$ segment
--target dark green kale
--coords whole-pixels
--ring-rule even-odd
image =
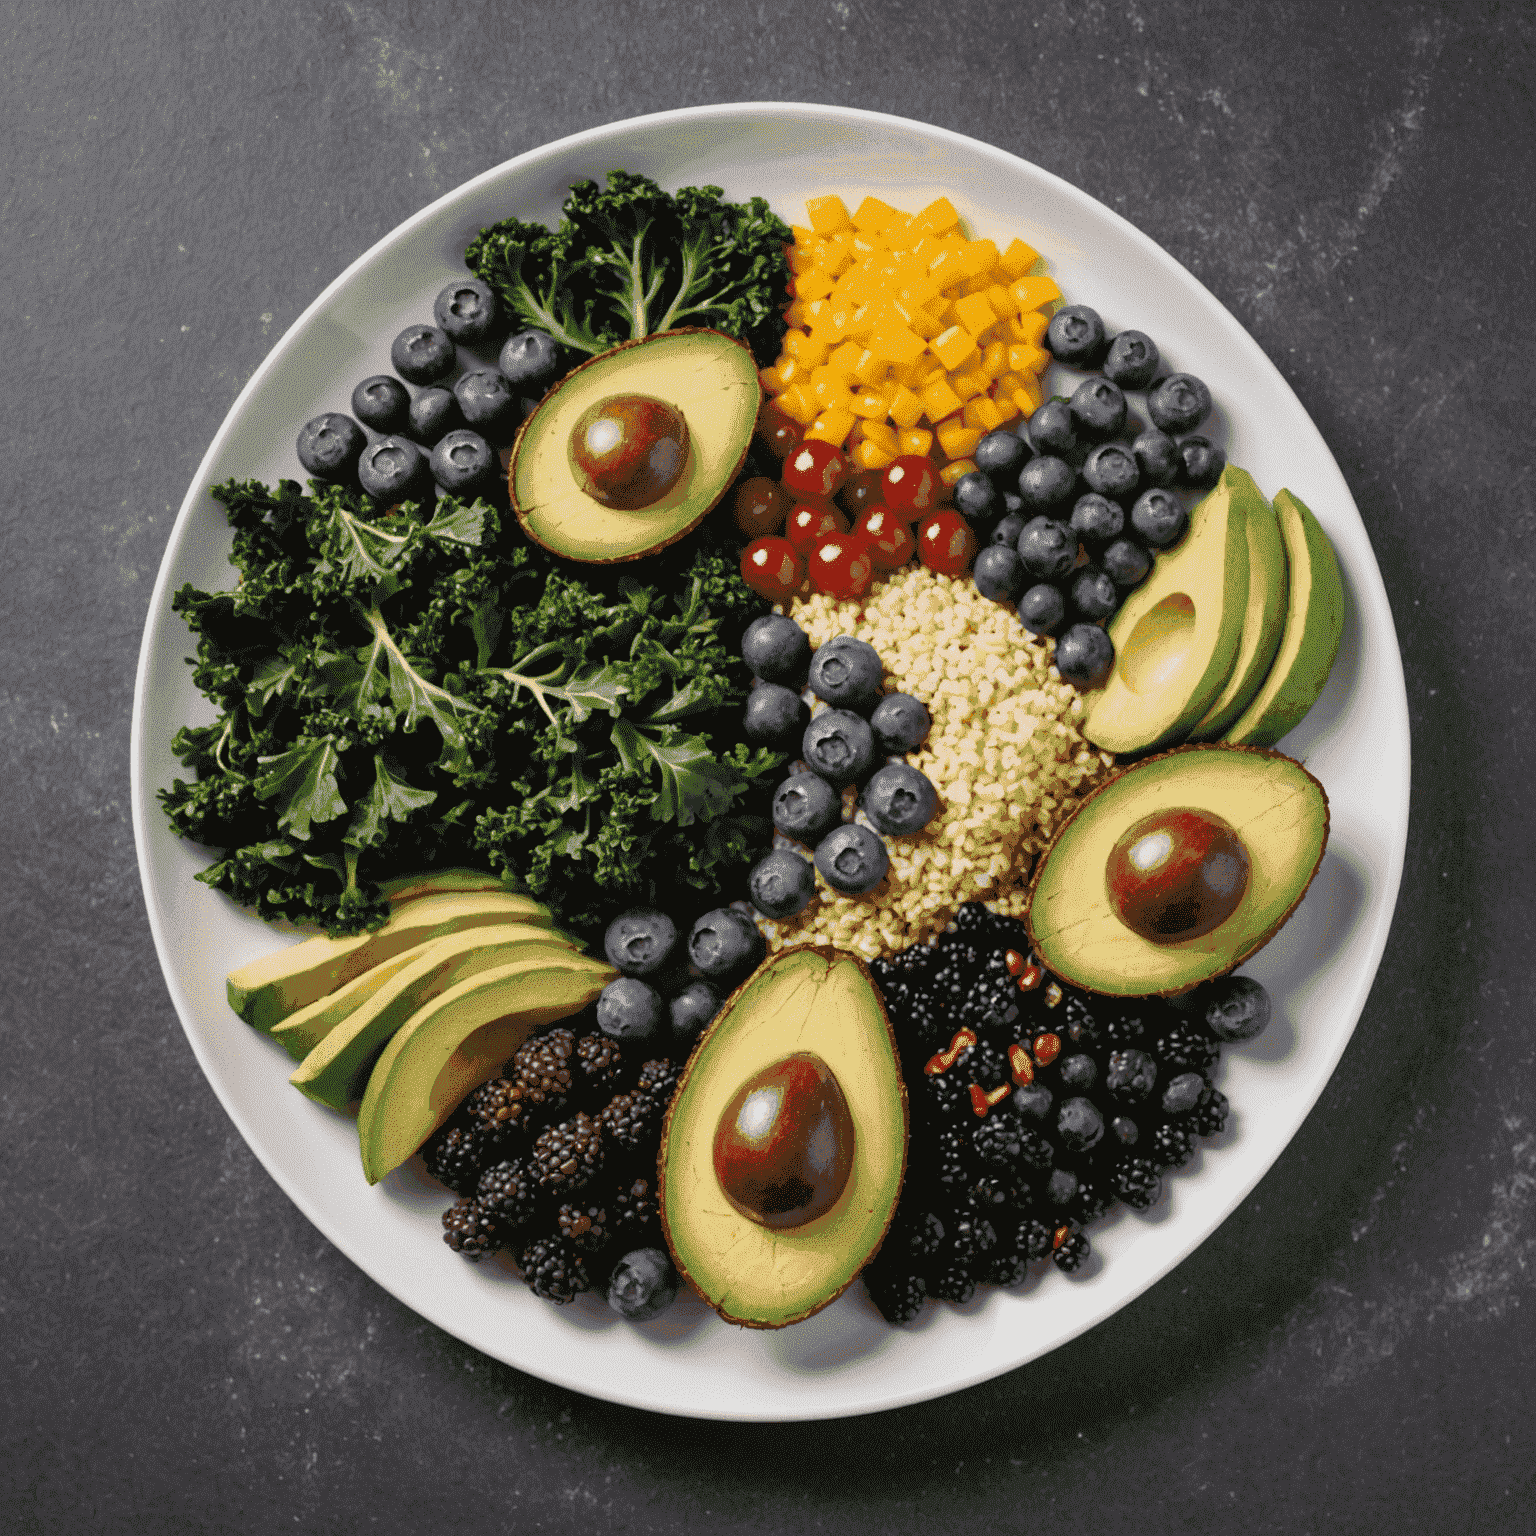
[[[572,186],[556,230],[508,218],[482,231],[466,252],[466,266],[495,290],[507,309],[525,325],[545,331],[573,352],[595,354],[625,341],[684,326],[713,326],[748,344],[764,367],[774,359],[784,332],[782,317],[790,275],[785,250],[793,234],[760,197],[739,205],[724,201],[720,187],[684,188],[670,195],[645,176],[611,170],[605,190],[589,179]]]
[[[199,639],[194,678],[219,713],[213,724],[181,729],[173,747],[194,775],[160,794],[176,832],[222,852],[200,878],[268,917],[320,922],[331,932],[354,931],[383,919],[377,881],[393,874],[451,863],[484,863],[555,909],[567,925],[592,934],[623,904],[676,900],[679,885],[710,898],[735,885],[772,828],[745,804],[783,757],[736,743],[748,677],[735,648],[741,629],[761,608],[723,552],[701,537],[646,564],[644,574],[581,576],[523,540],[482,500],[384,509],[336,486],[302,490],[286,480],[274,490],[251,481],[214,488],[234,528],[239,585],[224,593],[184,587],[173,601]]]

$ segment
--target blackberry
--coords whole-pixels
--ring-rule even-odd
[[[1155,1084],[1157,1071],[1156,1061],[1147,1052],[1134,1048],[1114,1050],[1108,1056],[1105,1089],[1117,1099],[1132,1102],[1145,1098]]]
[[[562,1195],[584,1188],[603,1167],[603,1133],[598,1121],[579,1111],[576,1116],[541,1132],[534,1142],[529,1156],[528,1169],[539,1191],[548,1196]]]
[[[964,1304],[972,1300],[976,1293],[978,1281],[964,1261],[941,1262],[928,1276],[928,1292],[936,1297],[957,1304]]]
[[[612,1143],[627,1153],[655,1151],[666,1104],[647,1093],[630,1092],[618,1095],[609,1101],[598,1114],[597,1119]]]
[[[1112,1176],[1114,1189],[1120,1198],[1133,1209],[1144,1210],[1155,1202],[1161,1191],[1161,1178],[1156,1164],[1150,1157],[1132,1156],[1124,1159],[1116,1165]]]
[[[1158,1127],[1153,1136],[1150,1152],[1151,1159],[1159,1169],[1175,1169],[1183,1166],[1192,1158],[1194,1147],[1194,1138],[1184,1126],[1172,1123],[1164,1123]]]
[[[1054,1155],[1050,1144],[1040,1133],[1024,1123],[1021,1116],[1015,1113],[994,1111],[978,1123],[972,1134],[973,1144],[982,1161],[995,1166],[1008,1167],[1019,1166],[1044,1170],[1051,1165]]]
[[[553,1116],[564,1104],[570,1093],[572,1082],[570,1062],[576,1039],[570,1029],[558,1028],[529,1039],[513,1056],[508,1071],[523,1099],[543,1110],[546,1116]]]
[[[963,903],[954,914],[955,932],[967,941],[979,944],[994,940],[1007,932],[1009,919],[999,917],[982,903]]]
[[[1098,1027],[1087,1001],[1079,994],[1069,990],[1065,993],[1061,1009],[1061,1019],[1056,1031],[1081,1050],[1089,1050],[1099,1042],[1100,1038]]]
[[[1016,1251],[1031,1260],[1043,1259],[1051,1255],[1053,1239],[1053,1228],[1043,1220],[1031,1216],[1022,1222],[1015,1233],[1013,1245]]]
[[[606,1210],[601,1205],[593,1203],[562,1204],[557,1213],[557,1224],[560,1237],[577,1253],[588,1254],[600,1251],[609,1240]]]
[[[961,1210],[951,1224],[946,1245],[948,1250],[955,1258],[967,1261],[990,1252],[997,1246],[997,1233],[991,1222],[966,1210]]]
[[[961,1123],[948,1125],[939,1131],[931,1146],[929,1166],[921,1171],[931,1181],[955,1194],[967,1184],[972,1165],[972,1144],[968,1126]]]
[[[442,1214],[444,1241],[453,1249],[469,1260],[476,1261],[502,1246],[501,1232],[497,1222],[474,1198],[462,1198]]]
[[[971,1209],[984,1213],[994,1213],[1021,1208],[1030,1201],[1028,1186],[1018,1182],[1016,1170],[988,1169],[974,1175],[971,1182],[964,1192],[964,1200]]]
[[[985,954],[975,971],[969,996],[962,1010],[962,1022],[979,1031],[1011,1023],[1018,1018],[1018,989],[1008,972],[1005,949],[992,948]]]
[[[473,1192],[483,1169],[486,1151],[481,1138],[475,1131],[456,1117],[432,1136],[423,1148],[423,1158],[429,1174],[457,1194],[463,1196]]]
[[[1044,1191],[1046,1201],[1050,1206],[1063,1207],[1068,1205],[1076,1198],[1079,1187],[1079,1176],[1072,1170],[1061,1166],[1052,1170],[1045,1184]]]
[[[1208,1087],[1201,1095],[1198,1102],[1186,1121],[1187,1126],[1198,1135],[1207,1137],[1216,1135],[1224,1129],[1229,1115],[1229,1103],[1225,1096],[1216,1089]]]
[[[592,1288],[592,1280],[582,1256],[561,1238],[545,1237],[535,1241],[522,1251],[518,1261],[525,1283],[542,1299],[561,1305],[570,1303],[575,1296]]]
[[[681,1073],[681,1067],[667,1058],[647,1060],[642,1066],[635,1085],[636,1091],[651,1094],[657,1098],[664,1109],[670,1101]]]
[[[1116,1144],[1123,1149],[1136,1146],[1140,1138],[1140,1130],[1135,1120],[1125,1116],[1117,1116],[1110,1122],[1110,1131]]]
[[[481,1137],[484,1150],[482,1161],[486,1165],[495,1161],[526,1132],[531,1123],[546,1113],[543,1102],[536,1103],[526,1096],[516,1081],[509,1077],[499,1077],[482,1084],[468,1095],[462,1107],[464,1116]]]
[[[986,1284],[1006,1287],[1020,1284],[1028,1274],[1028,1259],[1023,1253],[1000,1251],[988,1256],[980,1276]]]
[[[1087,1261],[1091,1252],[1089,1240],[1082,1232],[1073,1230],[1069,1232],[1060,1244],[1054,1247],[1051,1257],[1056,1266],[1064,1272],[1069,1274],[1077,1272]]]
[[[1114,1205],[1116,1196],[1109,1182],[1084,1174],[1079,1174],[1077,1190],[1068,1207],[1081,1222],[1090,1222],[1106,1212]]]
[[[1047,1123],[1054,1098],[1049,1088],[1037,1081],[1016,1088],[1009,1101],[1014,1110],[1028,1119],[1041,1124]]]
[[[946,1230],[944,1222],[936,1211],[928,1210],[920,1212],[901,1212],[893,1223],[882,1250],[923,1258],[930,1257],[938,1252],[945,1238]]]
[[[887,1322],[896,1325],[908,1323],[916,1318],[927,1295],[927,1285],[922,1275],[882,1266],[878,1262],[865,1270],[863,1277],[866,1289],[872,1302]]]
[[[538,1190],[524,1163],[519,1160],[509,1160],[493,1165],[482,1174],[477,1188],[477,1200],[487,1215],[498,1221],[506,1234],[514,1234],[530,1225],[538,1212]]]
[[[1080,1052],[1065,1056],[1060,1060],[1057,1067],[1059,1079],[1064,1086],[1083,1092],[1090,1090],[1098,1078],[1098,1064],[1090,1055]]]
[[[1219,1045],[1186,1020],[1175,1020],[1158,1036],[1153,1051],[1163,1071],[1170,1077],[1177,1072],[1192,1071],[1205,1074],[1219,1057]]]
[[[943,1073],[930,1075],[925,1073],[922,1078],[922,1093],[919,1103],[919,1115],[936,1126],[942,1126],[974,1119],[969,1085],[971,1080],[958,1063]]]
[[[659,1220],[655,1178],[642,1176],[624,1184],[606,1198],[605,1207],[608,1213],[610,1232],[632,1244],[635,1238],[653,1230]]]
[[[1110,1050],[1138,1045],[1146,1034],[1146,1025],[1141,1014],[1122,1011],[1100,1018],[1098,1022],[1099,1036],[1103,1047]]]
[[[619,1041],[599,1031],[584,1035],[577,1041],[574,1056],[574,1073],[578,1080],[594,1092],[595,1097],[605,1101],[617,1093],[627,1070]]]

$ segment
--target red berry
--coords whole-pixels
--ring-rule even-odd
[[[915,554],[915,539],[908,524],[884,505],[876,505],[862,512],[853,530],[870,540],[872,559],[878,569],[889,571],[905,565]]]
[[[751,589],[770,601],[786,602],[796,594],[804,578],[806,568],[801,558],[785,538],[774,536],[766,536],[755,540],[747,546],[741,558],[740,571],[743,580]]]
[[[835,533],[819,540],[812,551],[808,564],[811,583],[815,589],[839,599],[861,598],[868,590],[873,576],[872,552],[868,540],[853,533]]]
[[[932,508],[942,496],[943,489],[930,459],[917,455],[902,455],[894,459],[884,472],[883,500],[891,510],[910,519]]]
[[[932,514],[920,523],[917,533],[918,554],[923,564],[937,573],[952,576],[962,575],[969,569],[978,547],[976,536],[960,513],[946,510]]]
[[[831,443],[818,439],[805,439],[786,456],[782,476],[783,484],[797,497],[828,499],[837,491],[847,474],[847,463],[841,451]]]
[[[808,556],[818,540],[829,535],[849,532],[849,525],[845,516],[835,508],[818,503],[801,503],[790,510],[784,533],[797,554],[803,558]]]
[[[750,538],[778,533],[783,529],[791,499],[780,484],[766,477],[751,477],[740,482],[736,490],[733,504],[734,520],[739,530]]]
[[[801,440],[801,428],[789,416],[769,402],[762,408],[757,425],[757,435],[772,453],[782,460]]]

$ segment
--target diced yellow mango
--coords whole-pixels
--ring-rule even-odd
[[[982,354],[981,368],[989,380],[994,380],[1006,370],[1008,360],[1006,346],[998,340],[987,345]]]
[[[939,478],[945,486],[952,487],[966,475],[977,471],[977,466],[973,458],[963,457],[942,466],[939,471]]]
[[[820,408],[811,393],[808,384],[804,382],[798,382],[785,389],[778,399],[778,406],[794,420],[802,425],[807,425],[814,421]]]
[[[908,215],[897,213],[881,232],[889,247],[895,251],[907,251],[925,231],[914,228],[913,220]]]
[[[866,196],[852,215],[852,223],[865,237],[881,234],[895,216],[897,211],[887,204],[872,196]]]
[[[998,414],[998,425],[1005,425],[1020,414],[1019,407],[1011,395],[1004,395],[995,391],[991,397],[995,408]]]
[[[823,236],[830,235],[849,227],[850,221],[846,208],[840,196],[833,194],[808,199],[805,206],[808,221],[815,232]]]
[[[786,252],[786,260],[792,274],[798,275],[814,268],[818,251],[820,247],[820,241],[805,245],[794,244]]]
[[[814,339],[807,333],[797,330],[791,330],[786,332],[782,348],[783,352],[807,368],[818,366],[825,360],[827,349],[824,342]]]
[[[878,356],[891,363],[898,364],[914,361],[923,352],[925,345],[923,338],[904,326],[890,326],[877,329],[869,336],[869,348]]]
[[[859,358],[852,372],[853,381],[867,386],[879,383],[887,373],[888,365],[872,351],[867,348],[861,348]]]
[[[839,276],[853,265],[854,258],[846,246],[832,240],[823,241],[816,254],[815,265],[835,278]]]
[[[974,293],[955,300],[954,308],[956,317],[961,326],[974,338],[993,324],[998,317],[984,294]]]
[[[852,450],[853,461],[860,470],[881,470],[891,463],[896,455],[880,447],[872,441],[866,438],[855,444]]]
[[[947,197],[941,196],[920,210],[914,218],[914,223],[921,224],[924,230],[932,234],[941,235],[956,227],[959,222],[959,215]]]
[[[1026,418],[1032,415],[1043,401],[1043,390],[1038,380],[1025,375],[1023,383],[1019,389],[1015,390],[1012,397]]]
[[[962,420],[966,426],[980,429],[985,433],[993,430],[1002,424],[1003,419],[994,401],[984,393],[968,400],[962,414]]]
[[[913,427],[921,417],[923,408],[921,399],[914,391],[905,385],[897,385],[890,399],[888,413],[892,422],[900,429]]]
[[[861,263],[850,267],[839,276],[834,292],[835,296],[848,298],[857,305],[867,303],[876,295],[880,286],[879,276]]]
[[[796,275],[792,283],[794,297],[807,301],[825,297],[831,293],[835,282],[833,275],[823,268],[814,266],[807,270]]]
[[[894,456],[897,451],[898,445],[896,433],[886,422],[866,418],[861,424],[861,432],[864,438]]]
[[[933,339],[929,346],[930,351],[951,373],[960,367],[977,351],[974,339],[962,325],[953,325]]]
[[[969,458],[985,433],[979,429],[965,426],[960,415],[955,415],[938,424],[935,430],[941,448],[949,459]]]
[[[884,392],[874,389],[857,390],[851,395],[848,407],[857,418],[884,420],[889,412],[889,399]]]
[[[791,301],[784,311],[784,319],[787,326],[794,327],[803,327],[808,321],[806,306],[803,301],[796,299]]]
[[[759,370],[759,379],[763,389],[770,395],[776,395],[782,392],[786,382],[782,377],[780,365],[776,364]],[[791,358],[784,360],[793,364]]]
[[[840,447],[847,439],[853,428],[856,419],[851,410],[837,404],[822,410],[804,436],[826,441]]]
[[[1020,239],[1014,238],[999,257],[998,266],[1010,281],[1019,279],[1026,274],[1039,258],[1039,253]]]
[[[1044,273],[1022,278],[1012,285],[1010,290],[1017,299],[1020,311],[1030,311],[1039,309],[1062,298],[1060,289],[1052,278]]]
[[[836,370],[851,383],[855,378],[855,370],[864,351],[856,341],[844,341],[827,358],[828,365]]]
[[[929,266],[929,278],[939,284],[941,289],[945,288],[959,280],[962,275],[963,256],[957,249],[941,249]]]
[[[791,229],[793,240],[798,244],[808,244],[817,238],[816,232],[809,227],[792,224]]]
[[[933,442],[933,434],[931,430],[913,427],[901,430],[898,434],[898,442],[900,453],[906,455],[926,456],[930,453]]]
[[[1042,311],[1023,312],[1009,320],[1008,329],[1013,339],[1025,344],[1038,347],[1043,339],[1049,324],[1049,318]]]
[[[1024,343],[1016,343],[1007,348],[1008,368],[1016,372],[1041,373],[1051,360],[1051,354],[1040,347]]]
[[[986,290],[986,295],[996,314],[1001,317],[1008,317],[1017,311],[1017,303],[1006,284],[993,281]]]
[[[951,387],[947,379],[940,375],[927,383],[919,392],[925,414],[930,422],[937,424],[960,410],[964,403]]]
[[[989,238],[968,242],[963,253],[962,270],[967,278],[974,278],[991,273],[996,267],[999,253],[994,242]]]
[[[952,371],[949,375],[949,383],[955,394],[964,401],[984,392],[990,387],[991,379],[978,365],[962,371]]]
[[[896,314],[910,330],[927,340],[938,335],[945,327],[927,309],[920,305],[909,305],[900,298],[893,302],[892,308]]]

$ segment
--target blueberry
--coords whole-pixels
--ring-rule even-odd
[[[1076,570],[1071,577],[1068,594],[1074,616],[1093,623],[1110,618],[1119,609],[1121,598],[1118,589],[1103,569],[1088,563]]]
[[[1030,453],[1029,445],[1015,433],[1004,428],[997,428],[983,437],[971,455],[979,471],[988,476],[1000,487],[1016,482],[1017,475]]]
[[[889,755],[915,750],[925,740],[931,728],[931,717],[927,708],[912,695],[897,692],[885,695],[870,716],[870,725],[880,751]]]
[[[485,339],[495,327],[498,316],[497,303],[492,288],[477,278],[467,277],[450,283],[441,290],[434,301],[433,313],[436,324],[456,343],[471,346]]]
[[[1018,536],[1022,532],[1027,520],[1022,513],[1017,511],[1006,514],[993,528],[988,538],[988,543],[1006,545],[1016,547]]]
[[[1157,383],[1148,395],[1148,411],[1154,424],[1166,433],[1177,434],[1191,432],[1204,420],[1213,405],[1207,385],[1193,375],[1180,373],[1168,376]]]
[[[795,915],[807,906],[815,893],[814,872],[810,861],[788,849],[780,849],[769,853],[751,869],[748,881],[751,902],[766,919],[782,919]]]
[[[383,436],[364,449],[358,461],[358,478],[365,493],[377,500],[394,502],[419,496],[429,489],[428,461],[418,445],[403,437]]]
[[[1016,548],[1026,571],[1034,577],[1047,580],[1064,576],[1072,570],[1077,557],[1079,543],[1067,524],[1048,517],[1039,516],[1027,523],[1019,537]]]
[[[1029,443],[1036,454],[1067,458],[1076,451],[1078,444],[1076,424],[1067,401],[1062,398],[1053,398],[1042,403],[1029,419],[1027,430]]]
[[[357,461],[367,444],[366,435],[356,421],[344,413],[328,412],[308,421],[297,436],[296,451],[302,467],[313,477],[330,482],[350,481],[356,472]]]
[[[1018,490],[1026,512],[1065,517],[1074,497],[1077,485],[1076,471],[1064,459],[1050,455],[1041,455],[1025,465],[1018,476]]]
[[[503,344],[499,356],[499,367],[503,376],[523,395],[542,395],[561,373],[559,346],[550,335],[534,328],[515,333]]]
[[[1207,1086],[1203,1077],[1197,1072],[1184,1072],[1173,1077],[1163,1091],[1161,1102],[1164,1113],[1174,1118],[1187,1114],[1194,1108]]]
[[[1246,1041],[1258,1035],[1269,1022],[1272,1009],[1269,994],[1259,982],[1248,977],[1230,975],[1203,987],[1197,997],[1203,1008],[1203,1016],[1206,1026],[1217,1039],[1229,1042]]]
[[[961,476],[955,483],[951,492],[954,507],[965,517],[973,521],[987,521],[1001,512],[1000,495],[991,477],[979,469]],[[1019,441],[1010,434],[1002,433],[1013,441]]]
[[[811,655],[809,638],[797,623],[783,615],[769,614],[756,618],[744,633],[741,649],[743,660],[756,677],[764,681],[794,687],[803,687]]]
[[[1178,472],[1178,446],[1174,439],[1163,432],[1153,428],[1140,433],[1133,441],[1131,450],[1137,462],[1141,480],[1146,486],[1165,487],[1173,484]]]
[[[691,982],[668,1003],[670,1030],[673,1046],[685,1054],[720,1008],[720,998],[713,988],[700,979]]]
[[[1139,467],[1133,453],[1119,443],[1103,443],[1091,450],[1084,462],[1082,474],[1091,490],[1107,498],[1123,500],[1135,495],[1140,477]]]
[[[1024,565],[1015,548],[993,543],[983,548],[976,557],[972,573],[977,590],[983,597],[996,602],[1016,602],[1027,581]]]
[[[861,802],[866,815],[877,830],[892,836],[914,835],[931,821],[937,810],[937,795],[932,782],[917,769],[905,763],[888,765],[877,770],[870,778],[862,793]]]
[[[1102,365],[1103,373],[1123,390],[1143,390],[1151,383],[1156,374],[1160,361],[1159,350],[1149,336],[1139,330],[1127,330],[1118,334],[1110,343]]]
[[[416,324],[408,327],[397,335],[391,346],[391,363],[398,375],[410,383],[421,385],[434,383],[446,377],[456,369],[457,357],[453,342],[445,331],[435,326]]]
[[[630,1321],[647,1321],[661,1314],[673,1303],[680,1288],[680,1278],[667,1253],[659,1248],[652,1247],[632,1251],[624,1255],[613,1269],[608,1288],[608,1301],[611,1308]]]
[[[1069,525],[1072,532],[1082,544],[1091,550],[1100,548],[1119,537],[1123,531],[1125,519],[1123,508],[1103,495],[1093,491],[1079,498],[1074,505]]]
[[[1056,360],[1076,367],[1087,368],[1097,367],[1107,352],[1108,341],[1102,320],[1096,311],[1084,305],[1065,306],[1052,317],[1046,332],[1045,345]]]
[[[1098,1077],[1098,1065],[1090,1055],[1077,1053],[1065,1057],[1058,1063],[1058,1074],[1063,1085],[1085,1092],[1093,1086]]]
[[[644,981],[630,976],[621,976],[604,988],[598,998],[596,1011],[598,1027],[603,1033],[623,1042],[638,1044],[652,1040],[661,1028],[666,1008],[659,993]]]
[[[1079,1181],[1075,1173],[1070,1170],[1062,1168],[1054,1168],[1049,1176],[1046,1187],[1047,1200],[1053,1205],[1062,1206],[1069,1204],[1078,1194]]]
[[[837,636],[815,650],[808,669],[808,685],[817,697],[839,708],[866,715],[879,703],[884,672],[883,665],[875,648],[866,642],[845,636]]]
[[[1106,545],[1099,558],[1100,567],[1122,591],[1132,589],[1142,581],[1151,567],[1152,557],[1143,545],[1130,538],[1119,538]]]
[[[749,741],[781,751],[793,752],[807,726],[810,716],[809,707],[798,692],[778,684],[761,682],[748,693],[743,722],[744,733]]]
[[[365,379],[356,386],[351,397],[352,414],[363,424],[381,433],[393,433],[405,430],[409,425],[410,393],[399,380],[389,375],[376,375]]]
[[[523,417],[520,395],[503,375],[491,369],[473,369],[460,376],[452,386],[467,424],[498,447],[509,443]]]
[[[1074,390],[1069,402],[1079,435],[1093,442],[1102,442],[1119,434],[1127,423],[1128,407],[1124,393],[1119,386],[1104,378],[1088,379]]]
[[[801,772],[792,775],[780,784],[773,797],[772,818],[776,831],[812,847],[842,820],[841,798],[828,782],[817,773]]]
[[[1066,607],[1064,595],[1058,588],[1046,582],[1029,587],[1020,597],[1018,607],[1019,619],[1025,628],[1036,634],[1054,634],[1065,619]]]
[[[840,892],[855,895],[867,893],[880,883],[888,869],[888,855],[882,840],[867,827],[854,823],[847,823],[833,830],[817,846],[815,852],[816,867],[828,884]]]
[[[740,911],[730,908],[720,908],[705,914],[694,924],[687,941],[688,955],[706,981],[725,982],[739,980],[760,963],[766,951],[765,942],[752,921]]]
[[[1078,623],[1068,628],[1056,643],[1055,664],[1063,679],[1080,689],[1091,689],[1101,686],[1107,679],[1113,667],[1115,655],[1112,643],[1103,630],[1092,624]]]
[[[1091,1100],[1083,1096],[1075,1096],[1064,1101],[1058,1110],[1056,1120],[1057,1130],[1063,1143],[1069,1150],[1084,1151],[1092,1148],[1100,1141],[1106,1127],[1102,1113]]]
[[[1044,1122],[1049,1113],[1054,1098],[1049,1088],[1037,1082],[1017,1087],[1011,1096],[1010,1102],[1021,1115],[1039,1122]]]
[[[1192,435],[1182,439],[1178,445],[1178,460],[1177,483],[1200,490],[1209,490],[1218,482],[1227,462],[1225,451],[1204,436]]]
[[[652,978],[664,971],[676,951],[679,935],[673,919],[657,909],[635,908],[622,914],[607,925],[604,938],[604,952],[610,963],[627,977]]]
[[[432,449],[430,460],[431,473],[439,487],[450,494],[469,496],[490,490],[498,480],[498,461],[494,452],[480,435],[467,429],[448,432]]]
[[[409,433],[412,437],[430,448],[436,444],[449,432],[464,428],[465,422],[456,397],[450,389],[439,385],[434,385],[420,390],[412,400],[408,410]]]
[[[1125,1116],[1117,1116],[1110,1123],[1109,1129],[1121,1146],[1128,1147],[1135,1146],[1139,1139],[1139,1128],[1134,1120]]]
[[[1156,1062],[1147,1052],[1132,1047],[1111,1052],[1108,1059],[1105,1085],[1108,1092],[1118,1098],[1131,1101],[1144,1099],[1153,1087],[1156,1077]]]
[[[1167,489],[1153,488],[1143,492],[1131,508],[1131,522],[1134,529],[1144,542],[1155,549],[1170,548],[1182,538],[1188,527],[1188,514],[1181,502]]]
[[[867,720],[846,710],[829,709],[813,717],[802,738],[802,757],[809,767],[824,778],[836,789],[864,779],[873,766],[876,754],[873,733]]]

